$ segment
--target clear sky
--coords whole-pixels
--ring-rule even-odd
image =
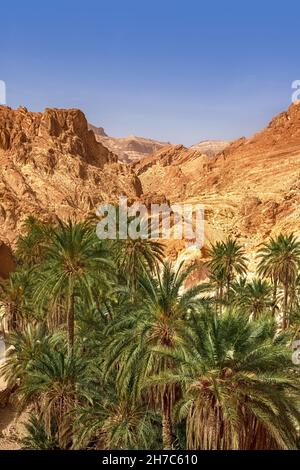
[[[291,101],[291,82],[300,78],[300,1],[216,0],[97,0],[2,0],[0,6],[0,80],[5,80],[7,88],[7,104],[13,107],[23,105],[37,112],[47,107],[77,107],[82,109],[91,123],[104,127],[113,136],[140,135],[188,145],[204,139],[231,139],[250,134],[266,125],[272,116],[287,107]]]

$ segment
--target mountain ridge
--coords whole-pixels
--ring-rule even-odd
[[[153,139],[131,135],[124,137],[114,137],[107,135],[103,127],[97,127],[89,123],[89,129],[93,131],[97,141],[107,148],[110,151],[117,155],[120,162],[125,163],[133,163],[142,159],[154,153],[169,143],[165,142],[161,142]]]
[[[300,104],[293,104],[285,111],[276,116],[260,131],[249,138],[243,137],[234,141],[214,157],[208,157],[196,152],[192,158],[182,158],[191,150],[182,148],[171,148],[163,155],[158,153],[152,157],[153,163],[146,165],[146,161],[139,163],[137,173],[141,181],[144,192],[156,191],[158,195],[164,195],[172,202],[203,204],[205,209],[206,244],[230,236],[241,238],[251,257],[259,245],[268,238],[282,232],[300,234]],[[174,249],[178,253],[184,248],[178,243]]]
[[[0,107],[0,219],[2,226],[1,240],[13,245],[22,230],[22,225],[27,215],[32,214],[45,219],[55,217],[66,218],[70,217],[83,218],[102,202],[118,202],[119,195],[127,195],[130,201],[163,202],[199,203],[205,205],[206,244],[229,235],[242,239],[250,253],[269,236],[281,232],[295,231],[300,234],[300,144],[300,105],[292,105],[285,111],[274,117],[266,127],[248,139],[243,137],[232,142],[214,156],[204,154],[196,148],[170,144],[149,155],[127,164],[120,163],[119,157],[95,137],[95,133],[106,134],[103,128],[91,129],[83,113],[78,110],[47,109],[42,113],[33,113],[24,108],[13,110],[7,107]],[[184,249],[184,242],[167,244],[169,251],[175,259]]]
[[[130,166],[118,163],[118,157],[96,140],[93,132],[89,130],[85,115],[78,109],[46,109],[40,113],[29,112],[26,108],[12,109],[1,105],[0,114],[0,221],[2,227],[1,240],[13,245],[21,232],[24,220],[30,214],[47,220],[58,217],[65,219],[71,217],[79,219],[85,217],[102,202],[117,202],[120,194],[126,195],[133,201],[142,194],[141,182]]]

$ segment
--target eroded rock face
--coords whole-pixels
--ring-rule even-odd
[[[97,141],[103,144],[105,147],[118,156],[119,161],[126,163],[134,163],[151,155],[167,145],[167,142],[161,142],[156,140],[135,136],[134,135],[126,137],[112,137],[107,135],[102,127],[97,127],[89,124],[89,128],[94,132]]]
[[[39,164],[39,155],[42,154],[53,167],[61,153],[81,157],[87,163],[92,164],[101,168],[105,163],[117,161],[117,157],[96,141],[94,133],[88,129],[86,118],[80,110],[74,109],[65,110],[59,109],[45,109],[44,113],[36,113],[28,112],[26,108],[20,108],[15,110],[2,106],[0,108],[0,150],[15,152],[15,158],[30,160]]]
[[[224,149],[230,145],[230,141],[218,140],[205,140],[207,141],[202,141],[198,143],[191,146],[190,149],[199,151],[200,153],[204,154],[209,157],[213,157],[224,150]]]
[[[165,196],[172,202],[188,202],[204,204],[205,210],[205,240],[207,245],[229,235],[239,238],[244,245],[254,267],[254,254],[260,244],[266,241],[269,236],[276,236],[279,232],[288,233],[293,231],[300,237],[300,104],[294,104],[286,111],[275,117],[266,128],[247,139],[243,137],[233,142],[215,156],[205,156],[197,149],[174,146],[166,147],[150,157],[134,165],[141,180],[144,193],[154,193],[158,196]],[[180,253],[185,253],[182,246],[175,249]]]
[[[11,243],[15,242],[19,235],[23,221],[30,213],[47,220],[55,217],[66,218],[71,217],[80,219],[96,209],[97,205],[104,201],[117,202],[120,195],[126,195],[133,201],[142,194],[141,182],[131,167],[118,163],[118,157],[96,140],[94,133],[89,129],[84,114],[79,110],[47,109],[42,113],[29,112],[24,107],[14,110],[0,105],[0,222],[1,230],[0,239],[6,239]]]
[[[103,128],[89,130],[84,114],[78,110],[46,109],[44,113],[32,113],[23,108],[16,110],[0,106],[0,209],[1,239],[14,243],[19,236],[23,222],[27,215],[34,214],[44,219],[73,217],[79,219],[84,217],[102,202],[118,202],[120,195],[127,195],[129,202],[139,200],[147,205],[179,202],[186,203],[203,204],[205,208],[205,240],[206,246],[229,235],[240,238],[251,258],[259,245],[271,235],[294,231],[300,236],[300,105],[292,105],[287,111],[274,118],[266,128],[249,139],[241,138],[232,143],[215,156],[203,155],[198,149],[169,145],[131,165],[119,164],[117,156],[96,140],[95,135],[106,138]],[[168,242],[167,253],[173,259],[184,254],[186,249],[183,241]]]
[[[171,201],[183,200],[194,193],[192,189],[201,177],[204,170],[210,163],[210,158],[198,151],[187,148],[182,145],[168,145],[153,155],[142,160],[134,165],[135,171],[140,178],[142,183],[144,193],[155,193],[164,195]]]

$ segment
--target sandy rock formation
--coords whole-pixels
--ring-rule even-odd
[[[241,138],[230,144],[215,156],[203,154],[199,147],[187,148],[181,145],[168,145],[130,165],[120,164],[116,155],[97,140],[107,138],[103,128],[89,129],[84,115],[78,110],[46,109],[44,113],[32,113],[23,108],[16,110],[0,106],[0,221],[2,228],[0,239],[12,243],[18,238],[24,218],[29,214],[35,214],[43,218],[60,217],[83,217],[103,201],[117,202],[120,195],[127,195],[130,201],[140,200],[149,207],[151,203],[184,202],[205,205],[205,240],[207,245],[228,235],[239,237],[251,256],[260,244],[269,236],[283,231],[300,233],[300,105],[292,105],[287,111],[274,118],[267,127],[249,139]],[[174,259],[187,249],[180,240],[168,243],[168,254]]]
[[[168,143],[142,137],[138,137],[133,135],[122,138],[112,137],[107,135],[102,127],[97,127],[89,124],[89,129],[93,131],[97,141],[118,156],[120,162],[127,163],[134,163],[154,153],[164,147]]]
[[[220,140],[205,140],[191,146],[190,149],[192,150],[196,150],[201,153],[204,154],[209,157],[213,157],[224,150],[230,145],[230,141]]]
[[[82,218],[90,212],[95,210],[98,204],[104,201],[117,201],[120,194],[125,194],[133,201],[142,194],[141,182],[131,167],[118,163],[118,157],[96,140],[94,133],[89,129],[84,114],[78,110],[47,109],[42,113],[28,112],[26,108],[20,108],[16,110],[1,106],[0,111],[0,223],[2,228],[0,239],[14,243],[19,235],[24,220],[30,213],[45,219],[57,217],[65,218],[69,217]]]
[[[136,171],[141,180],[144,193],[154,192],[158,195],[164,195],[172,202],[202,203],[205,207],[205,239],[207,244],[230,235],[237,237],[244,243],[251,259],[257,247],[270,236],[283,232],[294,232],[300,236],[300,104],[294,104],[286,111],[275,117],[266,128],[248,139],[243,137],[233,142],[214,157],[203,156],[198,150],[188,149],[181,146],[168,146],[151,157],[136,164]],[[184,251],[178,250],[184,257]]]

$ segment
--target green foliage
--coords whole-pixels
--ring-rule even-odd
[[[247,259],[245,255],[245,251],[242,246],[238,244],[237,240],[229,238],[223,242],[218,242],[210,247],[208,254],[211,259],[207,264],[208,267],[211,272],[218,281],[219,292],[218,293],[220,300],[223,300],[223,290],[226,289],[226,293],[227,301],[229,301],[230,287],[233,280],[236,275],[244,275],[247,271]]]
[[[289,325],[289,311],[293,298],[292,291],[298,276],[300,257],[300,243],[293,234],[287,235],[280,234],[276,239],[273,238],[259,250],[258,255],[259,261],[258,268],[258,272],[261,276],[270,278],[273,283],[274,290],[273,293],[273,303],[275,304],[277,300],[277,291],[278,283],[282,285],[284,291],[282,315],[282,327],[286,329]]]
[[[159,440],[157,421],[157,416],[146,405],[139,403],[135,403],[129,398],[121,399],[117,396],[113,387],[106,391],[105,398],[101,401],[97,400],[90,405],[81,406],[76,409],[74,449],[90,446],[100,449],[124,449],[133,450],[155,448]]]
[[[31,411],[23,444],[25,449],[171,449],[178,448],[201,449],[295,449],[299,440],[299,371],[291,360],[291,341],[300,337],[300,245],[294,235],[274,237],[259,250],[257,276],[249,278],[244,247],[231,238],[210,247],[208,255],[209,280],[190,286],[193,267],[187,267],[182,263],[176,268],[163,259],[163,247],[160,243],[144,239],[131,240],[99,241],[91,220],[82,223],[57,221],[49,226],[31,217],[25,222],[24,234],[17,243],[16,257],[19,266],[8,280],[1,283],[0,298],[8,331],[6,361],[0,369],[21,410],[29,407]]]
[[[179,383],[183,391],[183,397],[177,407],[177,416],[179,420],[185,418],[187,423],[187,446],[192,449],[260,449],[269,448],[296,449],[299,417],[299,380],[298,375],[293,374],[290,353],[286,348],[287,340],[286,334],[277,334],[275,323],[268,320],[250,321],[246,315],[227,313],[221,316],[213,312],[206,312],[201,315],[195,316],[186,332],[184,354],[177,351],[174,357],[178,365],[176,372],[163,379],[172,383]]]
[[[46,430],[43,421],[40,420],[38,416],[32,414],[29,419],[29,420],[25,425],[26,434],[22,441],[22,448],[26,450],[55,450],[59,449],[59,445],[57,441],[55,436],[57,431],[55,425],[51,425],[51,429],[49,434]]]
[[[271,296],[272,288],[267,281],[260,279],[253,279],[252,282],[248,282],[247,283],[245,279],[241,279],[232,285],[232,290],[234,297],[233,304],[239,306],[246,313],[253,316],[256,319],[264,313],[271,313],[272,301]]]

